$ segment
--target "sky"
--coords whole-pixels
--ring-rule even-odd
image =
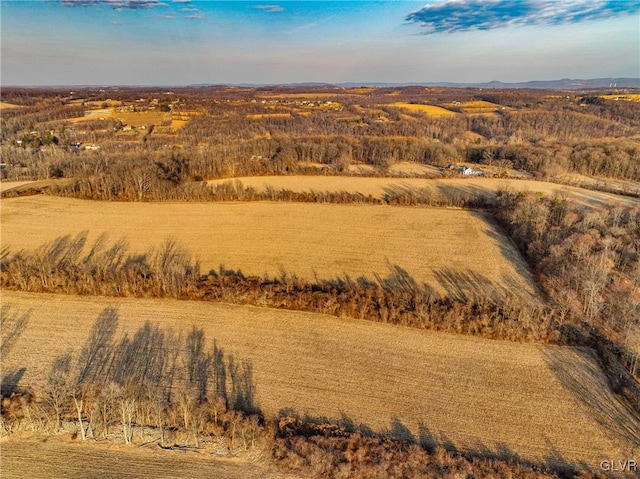
[[[464,83],[493,81],[516,82],[569,78],[640,77],[640,0],[434,0],[417,2],[405,0],[379,2],[363,1],[274,1],[102,0],[76,0],[0,1],[0,85],[115,85],[266,84],[313,82],[387,82],[391,83],[456,82]]]

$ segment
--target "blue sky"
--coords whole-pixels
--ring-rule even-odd
[[[640,0],[454,0],[369,2],[365,1],[261,1],[84,0],[0,1],[1,28],[1,80],[2,85],[182,85],[200,83],[383,82],[423,82],[440,81],[463,82],[548,80],[561,78],[640,77]]]

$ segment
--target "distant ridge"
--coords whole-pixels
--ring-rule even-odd
[[[574,90],[598,88],[640,88],[640,78],[608,78],[586,79],[572,79],[566,78],[558,80],[518,82],[513,83],[497,81],[474,83],[436,82],[404,82],[400,83],[386,82],[346,82],[340,83],[314,82],[292,83],[268,83],[263,84],[241,83],[232,85],[239,87],[257,87],[274,86],[297,87],[325,87],[334,86],[347,88],[358,87],[399,87],[414,86],[437,87],[468,88],[484,88],[507,89],[513,88],[548,89],[559,89]],[[220,84],[208,83],[203,83],[189,86],[220,86]]]

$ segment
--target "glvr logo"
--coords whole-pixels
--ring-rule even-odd
[[[638,464],[636,460],[623,460],[625,461],[617,460],[619,461],[611,460],[605,460],[600,463],[601,470],[609,472],[638,472]]]

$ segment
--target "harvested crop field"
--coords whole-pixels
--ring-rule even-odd
[[[1,181],[0,184],[0,192],[4,192],[13,189],[17,189],[35,182],[28,180],[26,181]]]
[[[4,181],[0,182],[0,192],[4,194],[14,194],[18,195],[36,191],[46,189],[53,185],[58,185],[62,186],[70,181],[69,179],[44,179],[46,180],[28,181]]]
[[[3,479],[42,478],[69,479],[110,479],[116,477],[123,477],[135,479],[179,478],[202,479],[215,477],[217,479],[272,479],[288,477],[247,461],[214,459],[197,453],[169,452],[146,448],[145,449],[117,446],[112,444],[104,445],[73,443],[56,440],[41,441],[24,439],[16,440],[10,439],[1,443],[2,457],[2,475]]]
[[[401,108],[409,111],[416,112],[424,113],[428,116],[438,117],[447,116],[454,116],[457,114],[453,111],[434,105],[418,104],[399,102],[388,105],[391,106]]]
[[[0,110],[4,109],[8,109],[23,108],[23,106],[0,101]]]
[[[499,189],[506,188],[515,191],[523,191],[540,192],[549,196],[560,195],[583,207],[597,208],[609,205],[632,206],[640,206],[640,198],[635,198],[554,183],[532,180],[485,178],[439,178],[435,179],[413,178],[395,178],[328,176],[269,176],[265,177],[248,177],[236,178],[244,185],[263,190],[270,186],[276,189],[285,189],[295,191],[319,191],[360,193],[366,196],[381,198],[388,192],[427,187],[435,193],[445,195],[459,194],[485,197],[490,197]],[[231,180],[211,180],[208,184],[216,184]]]
[[[254,202],[198,203],[129,203],[99,202],[44,196],[3,199],[1,215],[2,246],[32,249],[58,237],[88,231],[90,241],[107,232],[113,242],[123,237],[129,239],[133,252],[144,252],[153,247],[159,247],[168,237],[173,237],[200,261],[204,272],[222,265],[247,274],[278,276],[282,268],[305,279],[330,279],[347,275],[354,279],[361,276],[373,279],[376,274],[387,276],[391,266],[399,266],[419,282],[426,282],[443,294],[457,295],[461,290],[468,295],[503,292],[530,297],[537,295],[537,289],[524,262],[510,242],[488,216],[479,212],[459,210],[362,205]]]
[[[388,429],[401,437],[448,443],[460,449],[518,454],[521,459],[541,462],[578,464],[596,470],[601,460],[622,457],[636,457],[640,447],[640,422],[612,395],[596,359],[588,350],[504,342],[300,312],[203,302],[112,298],[94,298],[4,291],[1,303],[16,312],[30,312],[28,321],[11,350],[3,356],[3,371],[25,368],[21,384],[32,384],[42,378],[54,357],[70,349],[78,349],[87,338],[93,322],[104,307],[117,305],[120,317],[119,330],[131,334],[146,321],[183,331],[194,326],[204,329],[209,342],[214,339],[228,352],[253,362],[257,404],[268,417],[287,407],[315,416],[344,417],[377,430]]]

